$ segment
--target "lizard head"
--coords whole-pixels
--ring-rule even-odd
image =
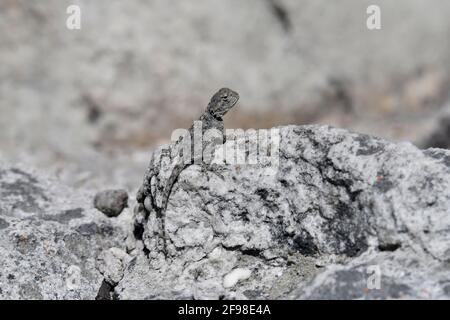
[[[221,88],[218,92],[214,94],[209,103],[207,109],[207,111],[211,114],[216,118],[222,118],[237,102],[239,98],[239,94],[231,89],[225,88]]]

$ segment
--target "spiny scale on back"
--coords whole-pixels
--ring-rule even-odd
[[[161,207],[158,207],[151,189],[151,181],[153,177],[158,175],[160,168],[155,165],[153,156],[144,178],[143,184],[137,194],[137,201],[146,212],[147,217],[151,211],[155,210],[157,215],[161,220],[162,235],[164,243],[164,252],[165,250],[165,242],[166,238],[165,231],[165,213],[167,205],[173,186],[177,180],[179,175],[188,166],[193,162],[186,164],[182,157],[178,157],[177,162],[174,166],[167,182],[163,189],[162,202]],[[202,121],[202,133],[210,129],[218,129],[224,136],[224,131],[223,116],[237,103],[239,96],[237,92],[227,88],[222,88],[213,95],[204,113],[200,116],[199,121]],[[193,142],[193,133],[194,127],[193,124],[189,130],[191,137],[191,142]],[[175,142],[175,147],[182,141]]]

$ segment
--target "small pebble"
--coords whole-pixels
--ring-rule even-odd
[[[225,276],[223,282],[223,286],[226,288],[230,288],[237,284],[239,281],[249,279],[252,273],[251,270],[244,268],[236,268],[229,273]]]
[[[94,207],[109,217],[116,217],[121,214],[124,208],[128,206],[128,193],[124,190],[106,190],[97,193],[94,198]]]

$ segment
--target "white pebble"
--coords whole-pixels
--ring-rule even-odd
[[[223,284],[224,287],[227,288],[233,287],[238,281],[248,279],[251,275],[251,270],[242,268],[236,268],[224,277]]]

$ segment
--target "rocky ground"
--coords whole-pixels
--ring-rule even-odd
[[[450,151],[442,149],[421,150],[410,143],[396,143],[366,135],[326,126],[280,126],[279,165],[223,165],[204,170],[194,164],[183,171],[172,192],[166,213],[167,253],[162,252],[158,245],[159,223],[153,214],[139,224],[135,224],[131,208],[127,208],[117,217],[108,217],[93,207],[94,195],[73,190],[28,168],[2,163],[0,171],[1,212],[0,227],[0,247],[1,253],[0,298],[153,299],[220,299],[295,299],[450,298]]]
[[[94,299],[103,280],[97,261],[102,251],[107,248],[122,246],[129,231],[126,216],[112,219],[107,218],[92,207],[92,195],[77,191],[31,169],[16,164],[12,165],[1,163],[0,168],[0,258],[0,299]]]

